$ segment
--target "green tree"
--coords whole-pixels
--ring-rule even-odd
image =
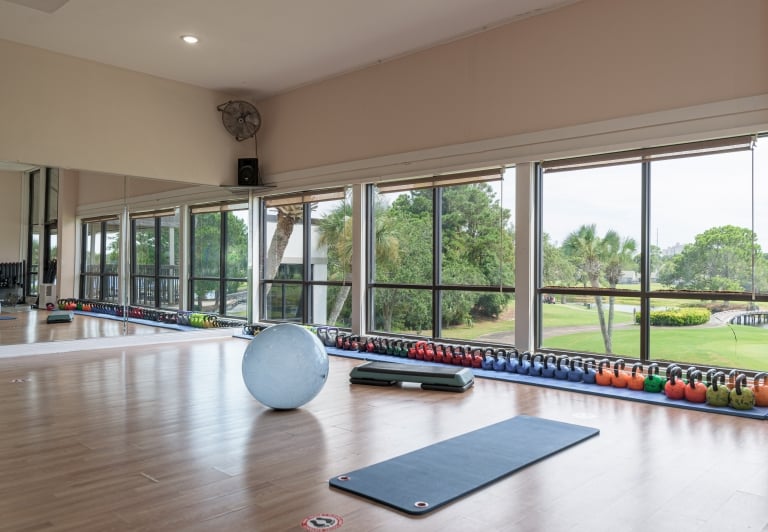
[[[610,288],[615,288],[621,275],[622,269],[632,264],[632,257],[636,247],[635,239],[627,238],[623,239],[614,231],[608,231],[604,237],[600,237],[596,231],[596,224],[582,226],[567,236],[563,244],[563,251],[573,262],[578,274],[585,286],[589,285],[593,288],[601,288],[604,281]],[[608,317],[606,319],[602,296],[597,295],[594,297],[606,354],[612,354],[612,337],[615,297],[609,297]]]
[[[681,253],[671,258],[659,277],[660,282],[675,289],[713,291],[749,291],[753,288],[752,269],[753,253],[755,258],[755,269],[760,280],[765,270],[765,262],[756,236],[751,229],[728,225],[711,228],[697,235],[693,243],[685,245]]]

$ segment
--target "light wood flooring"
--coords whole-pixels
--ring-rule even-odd
[[[638,403],[483,379],[465,394],[421,390],[414,386],[383,388],[348,384],[348,373],[359,361],[331,356],[328,382],[317,397],[300,409],[276,413],[253,400],[241,380],[241,358],[248,341],[229,337],[196,341],[180,336],[178,342],[101,349],[96,339],[79,351],[49,354],[0,359],[0,531],[301,531],[306,516],[327,513],[343,517],[342,531],[621,531],[768,530],[768,422]],[[425,516],[412,517],[329,487],[329,478],[523,413],[600,428],[601,434]],[[503,441],[495,448],[475,450],[489,461],[504,450]]]

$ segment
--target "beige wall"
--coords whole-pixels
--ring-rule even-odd
[[[252,156],[252,144],[238,143],[223,127],[217,105],[228,99],[223,94],[0,40],[0,67],[3,77],[0,87],[0,160],[17,161],[47,166],[210,184],[236,184],[236,161],[238,157]]]
[[[98,203],[119,201],[131,197],[141,196],[188,188],[188,184],[175,181],[168,181],[152,179],[145,179],[93,172],[79,171],[79,192],[76,204],[80,206]]]
[[[258,103],[265,124],[259,132],[259,155],[266,182],[287,188],[346,183],[357,175],[378,176],[390,161],[402,173],[434,170],[454,147],[472,145],[464,163],[531,161],[535,143],[557,130],[558,149],[577,149],[568,143],[588,129],[594,149],[603,149],[631,127],[621,140],[631,148],[665,140],[654,128],[664,124],[663,134],[674,140],[704,132],[721,134],[757,125],[768,128],[768,0],[584,0],[558,10],[512,23],[468,38],[299,89]],[[67,190],[62,218],[62,239],[77,232],[68,217],[77,212],[70,194],[77,194],[77,205],[112,200],[118,188],[100,174],[139,176],[212,185],[235,184],[235,159],[251,155],[251,143],[237,143],[223,128],[216,106],[228,98],[221,94],[0,40],[0,117],[0,159],[82,170],[78,191]],[[60,282],[72,284],[74,259],[63,255]],[[17,248],[19,235],[0,237],[0,246]],[[411,153],[421,152],[420,166],[404,160]],[[509,159],[512,136],[517,159]],[[692,106],[707,107],[690,113]]]
[[[20,255],[21,244],[19,227],[21,220],[22,190],[22,172],[0,171],[0,183],[2,183],[2,193],[0,193],[0,262],[15,262],[23,259]]]
[[[391,154],[507,136],[768,93],[768,0],[585,0],[569,6],[426,51],[300,89],[259,103],[265,125],[259,139],[266,175]]]

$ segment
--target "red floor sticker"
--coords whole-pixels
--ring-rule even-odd
[[[318,515],[313,515],[306,518],[302,521],[302,528],[310,532],[335,530],[341,527],[343,523],[342,517],[332,514],[316,514]]]

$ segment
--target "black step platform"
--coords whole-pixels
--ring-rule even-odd
[[[399,363],[377,362],[367,362],[352,369],[350,373],[350,383],[355,384],[360,384],[384,386],[390,386],[400,382],[407,382],[420,383],[423,389],[444,391],[463,392],[474,385],[474,376],[471,370],[465,367],[460,368],[447,366],[425,366]]]

